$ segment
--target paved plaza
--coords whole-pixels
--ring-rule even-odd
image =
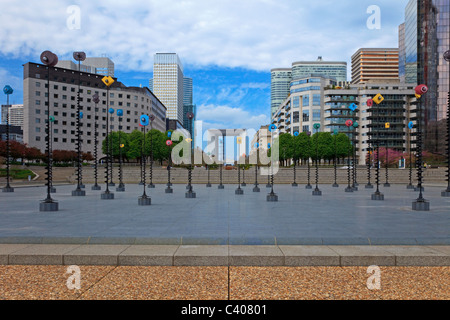
[[[39,202],[46,197],[46,187],[17,187],[14,193],[0,193],[0,243],[120,244],[183,245],[450,245],[450,199],[441,197],[442,187],[427,186],[424,195],[431,205],[431,210],[427,212],[413,211],[410,204],[417,198],[418,193],[407,189],[405,185],[393,185],[389,188],[380,187],[385,196],[385,201],[373,201],[370,197],[374,190],[369,190],[360,185],[358,192],[346,193],[344,184],[335,189],[328,185],[319,185],[324,195],[315,196],[301,184],[296,188],[289,185],[275,185],[274,190],[279,196],[279,202],[266,202],[266,195],[271,191],[263,183],[260,194],[252,192],[253,184],[242,187],[244,195],[235,195],[236,185],[226,185],[224,190],[219,190],[215,184],[210,189],[202,185],[194,185],[195,199],[185,199],[186,185],[173,184],[174,194],[165,194],[166,185],[158,184],[155,189],[145,189],[152,202],[151,206],[138,206],[138,198],[143,192],[143,186],[128,184],[125,192],[116,192],[114,186],[109,189],[115,193],[115,200],[100,200],[101,191],[91,191],[91,185],[86,185],[86,197],[72,197],[71,192],[75,189],[75,185],[56,185],[57,192],[51,196],[59,202],[59,212],[39,212]]]

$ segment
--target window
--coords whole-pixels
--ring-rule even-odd
[[[318,110],[313,110],[313,121],[320,121],[321,119],[321,111],[320,109]]]
[[[304,125],[302,128],[302,132],[307,132],[305,133],[309,132],[309,125]]]
[[[304,97],[303,95],[303,106],[306,107],[304,106],[309,106],[309,95],[305,95]]]
[[[321,95],[319,94],[313,94],[313,106],[320,106],[321,104]]]
[[[41,86],[40,82],[36,82],[36,87],[41,87]]]
[[[303,110],[303,122],[309,122],[309,110]]]
[[[40,124],[38,123],[42,123],[41,122],[39,118],[36,118],[35,121],[35,123]]]

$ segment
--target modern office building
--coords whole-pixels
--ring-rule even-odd
[[[352,140],[354,133],[357,146],[357,153],[360,165],[365,163],[365,156],[369,150],[371,138],[380,140],[380,146],[401,151],[409,151],[409,141],[411,137],[406,130],[409,121],[416,121],[416,111],[414,89],[413,85],[403,85],[396,81],[381,83],[377,81],[360,84],[338,83],[334,80],[320,77],[304,78],[291,91],[291,95],[279,108],[272,118],[272,123],[276,125],[281,133],[307,132],[316,133],[313,126],[316,122],[321,125],[319,130],[332,133],[336,130],[347,134]],[[366,103],[369,98],[375,97],[380,92],[385,99],[381,104],[369,108]],[[351,130],[345,124],[347,120],[357,121],[359,125],[357,131]],[[349,107],[353,104],[359,107],[353,112]],[[386,123],[391,125],[386,129]]]
[[[10,125],[9,128],[9,137],[10,141],[12,141],[23,142],[23,130],[18,126],[14,126]],[[3,141],[7,140],[7,125],[0,124],[0,140],[4,140]]]
[[[352,69],[352,79],[351,83],[355,84],[370,81],[399,81],[399,48],[361,48],[351,57]]]
[[[164,132],[166,128],[166,107],[148,88],[128,87],[116,79],[109,91],[109,105],[107,105],[107,88],[102,81],[103,75],[80,72],[63,68],[51,67],[50,72],[50,114],[56,118],[52,125],[52,139],[53,149],[76,150],[76,125],[78,80],[81,76],[80,104],[83,115],[81,122],[82,138],[82,151],[92,153],[94,149],[94,128],[97,123],[99,142],[100,146],[106,134],[106,121],[109,116],[110,131],[121,131],[129,133],[135,130],[141,130],[139,119],[142,114],[154,114],[153,128]],[[24,109],[24,142],[30,146],[45,150],[47,110],[47,66],[29,62],[24,65],[23,91]],[[96,93],[100,96],[100,103],[96,106],[92,100],[92,96]],[[117,116],[117,109],[123,109],[123,117]],[[114,115],[107,112],[109,108],[115,109]]]
[[[450,80],[450,64],[443,59],[443,53],[450,49],[450,2],[446,0],[409,0],[405,10],[405,82],[413,84],[426,84],[430,90],[422,97],[423,113],[423,124],[425,129],[424,146],[426,150],[439,153],[445,152],[445,136],[439,133],[447,114],[447,103]],[[403,68],[401,63],[399,69]]]
[[[347,81],[347,62],[342,62],[324,61],[322,57],[318,57],[317,61],[300,61],[292,63],[292,68],[279,68],[271,70],[271,115],[272,117],[279,107],[290,95],[292,86],[299,80],[310,77],[326,77],[334,80],[337,82],[343,82]]]
[[[23,128],[23,114],[24,110],[23,105],[13,105],[9,106],[9,108],[5,105],[2,105],[1,114],[1,123],[6,125],[7,121],[7,114],[9,109],[9,123],[12,126],[17,126],[21,128]]]
[[[56,67],[66,69],[77,71],[80,69],[83,72],[97,74],[105,76],[109,76],[114,77],[114,62],[110,59],[106,57],[88,57],[78,65],[78,62],[74,62],[70,60],[64,60],[58,61]]]
[[[399,33],[398,41],[399,49],[399,58],[398,69],[399,79],[401,83],[405,83],[406,81],[406,58],[405,37],[405,23],[402,23],[399,27],[398,31]]]
[[[193,103],[193,82],[192,78],[184,77],[183,80],[183,104],[186,105],[192,105]]]
[[[154,62],[153,79],[149,83],[150,89],[167,108],[167,118],[171,120],[175,120],[179,122],[183,125],[183,112],[184,90],[183,92],[184,85],[183,66],[177,54],[175,53],[156,53],[154,56]]]

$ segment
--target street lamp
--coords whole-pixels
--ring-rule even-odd
[[[81,117],[82,117],[80,101],[81,101],[80,93],[81,89],[81,61],[84,61],[86,58],[86,54],[83,52],[74,52],[73,57],[78,63],[78,81],[77,104],[77,114],[76,118],[77,138],[77,186],[76,190],[72,191],[72,196],[85,196],[86,194],[85,190],[80,190],[84,187],[82,184],[82,165],[81,142]]]
[[[99,96],[96,92],[93,96],[93,102],[95,103],[94,118],[94,159],[95,157],[94,174],[95,183],[92,187],[92,190],[96,191],[101,190],[101,188],[98,184],[98,143],[97,112],[98,106],[99,100],[100,102]]]
[[[418,115],[417,138],[416,148],[417,158],[416,156],[417,162],[417,169],[418,181],[419,197],[412,204],[412,210],[417,211],[430,211],[430,206],[429,202],[423,198],[422,179],[422,170],[423,170],[422,166],[423,162],[422,147],[422,133],[421,129],[422,123],[421,125],[422,115],[422,103],[421,96],[428,92],[428,87],[424,85],[420,85],[415,88],[416,97],[419,101]]]
[[[123,167],[122,169],[123,163],[122,154],[122,150],[124,146],[121,141],[121,139],[122,133],[120,129],[120,125],[122,118],[123,114],[123,110],[118,108],[117,113],[117,114],[119,122],[119,128],[118,132],[119,138],[119,185],[116,189],[117,192],[124,192],[125,190],[125,186],[123,182]]]
[[[14,192],[14,188],[10,186],[10,136],[9,115],[9,107],[10,109],[9,100],[9,95],[13,93],[13,90],[11,86],[7,85],[6,85],[3,90],[7,97],[7,102],[6,109],[7,107],[6,121],[6,166],[7,180],[6,185],[3,189],[2,191],[6,193],[10,193]]]
[[[314,124],[314,129],[316,129],[316,135],[315,133],[316,139],[316,161],[315,165],[316,169],[315,174],[315,180],[316,186],[312,193],[313,196],[321,196],[322,194],[321,190],[318,187],[319,172],[318,169],[319,155],[318,151],[319,133],[320,125],[321,124],[318,123]]]
[[[441,192],[441,196],[444,197],[450,197],[450,82],[449,84],[448,100],[447,111],[447,167],[447,182],[448,184],[447,189]],[[448,62],[450,62],[450,50],[444,53],[444,59]],[[448,65],[449,71],[449,77],[448,81],[450,81],[450,64]]]
[[[142,126],[144,132],[142,141],[141,156],[142,161],[143,165],[143,194],[138,199],[138,205],[143,206],[151,205],[151,199],[146,193],[146,158],[144,154],[145,147],[146,133],[146,128],[149,124],[150,120],[149,121],[149,116],[145,115],[141,115],[140,118],[140,126]]]
[[[109,120],[110,114],[114,113],[114,109],[109,108],[109,90],[110,86],[114,83],[114,79],[109,76],[105,76],[101,81],[106,85],[107,89],[107,113],[106,138],[109,138],[106,142],[107,152],[106,159],[105,176],[106,190],[101,195],[101,199],[105,200],[109,200],[114,199],[114,193],[110,192],[109,187],[110,183],[109,176],[110,171],[109,170],[110,165],[112,166],[111,160],[111,156],[110,143],[111,137],[109,137]]]
[[[58,58],[57,55],[49,51],[45,51],[41,53],[40,58],[41,62],[47,66],[47,110],[46,133],[46,140],[47,162],[46,170],[47,190],[47,197],[40,202],[40,212],[51,212],[58,211],[58,202],[51,198],[52,180],[52,164],[51,160],[50,139],[51,138],[50,134],[50,68],[55,66],[58,62]]]
[[[192,138],[189,138],[190,148],[190,158],[188,172],[188,190],[185,194],[186,199],[187,198],[196,198],[196,194],[192,189],[191,178],[192,180],[192,163],[193,157],[192,153],[193,149],[192,142]],[[194,114],[191,112],[187,112],[186,116],[189,121],[189,128],[192,128],[192,119],[194,118]]]

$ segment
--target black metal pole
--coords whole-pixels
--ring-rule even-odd
[[[153,183],[153,138],[153,134],[152,129],[153,131],[152,124],[153,120],[150,120],[150,182],[148,186],[150,188],[155,188],[155,186]]]
[[[222,184],[223,174],[223,165],[225,158],[225,148],[224,137],[222,134],[222,163],[220,165],[220,169],[219,176],[220,182],[218,188],[219,189],[224,189],[224,185]]]
[[[350,160],[351,155],[352,147],[350,140],[349,143],[347,157],[347,179],[348,184],[346,190],[345,188],[345,192],[353,192],[354,190],[351,185],[351,177]]]
[[[86,194],[84,190],[80,190],[82,189],[81,177],[82,167],[81,143],[81,104],[80,106],[81,98],[80,94],[81,92],[81,58],[78,61],[78,81],[77,104],[77,117],[76,121],[77,135],[77,185],[76,190],[72,191],[72,196],[85,196]]]
[[[450,81],[449,83],[448,101],[447,110],[447,144],[446,148],[447,156],[447,189],[441,192],[441,196],[444,197],[450,197]],[[448,66],[449,72],[449,80],[450,78],[450,50],[449,50],[444,53],[444,59],[448,62],[449,62]]]
[[[94,171],[94,186],[92,186],[92,190],[101,190],[101,188],[98,184],[98,133],[97,114],[98,102],[99,100],[98,95],[94,95],[93,99],[95,104],[94,117],[94,156],[95,160]]]
[[[315,184],[316,184],[315,188],[312,193],[312,195],[317,196],[321,196],[322,194],[322,193],[318,186],[319,174],[318,164],[319,160],[318,144],[319,142],[319,132],[316,132],[316,152],[315,171]]]
[[[109,188],[110,184],[110,172],[109,168],[111,160],[111,151],[110,147],[112,138],[109,134],[109,119],[110,115],[109,110],[109,85],[107,85],[107,102],[106,113],[107,117],[106,128],[106,139],[105,143],[106,147],[106,157],[105,176],[106,190],[101,195],[101,199],[110,200],[110,199],[114,199],[114,193],[110,192]]]
[[[10,109],[9,102],[9,95],[7,92],[7,102],[6,109],[7,107],[6,122],[6,170],[7,176],[6,181],[7,179],[6,185],[3,189],[3,192],[14,192],[14,187],[13,189],[10,185],[10,135],[9,114],[9,107]]]
[[[143,172],[143,194],[138,199],[138,205],[143,206],[147,205],[151,205],[151,199],[146,193],[146,157],[145,152],[146,132],[146,126],[143,126],[143,132],[144,132],[142,141],[141,150],[141,157]]]
[[[385,167],[385,171],[386,181],[384,185],[384,187],[390,187],[390,185],[388,179],[388,171],[389,163],[388,165],[389,160],[388,155],[388,146],[386,141],[385,156],[385,160],[386,162]]]
[[[336,142],[337,138],[337,134],[334,134],[334,160],[333,158],[334,166],[334,185],[333,183],[332,187],[339,187],[339,184],[337,182],[337,144]]]
[[[372,200],[384,200],[384,195],[380,192],[379,187],[379,177],[380,179],[379,172],[379,148],[380,138],[379,133],[380,129],[379,118],[379,105],[377,105],[377,117],[376,115],[377,123],[377,128],[378,126],[376,137],[376,185],[377,187],[375,193],[372,194],[371,197]],[[372,116],[372,121],[376,117]],[[373,106],[372,109],[373,111]]]
[[[368,136],[369,137],[368,144],[368,155],[367,172],[368,182],[365,187],[367,189],[372,189],[373,187],[373,185],[371,183],[371,171],[372,155],[373,151],[372,134],[372,130],[371,125],[369,125]]]
[[[429,211],[430,207],[428,201],[424,199],[423,195],[422,180],[423,163],[422,146],[422,129],[421,131],[422,123],[421,125],[422,117],[422,101],[419,97],[419,108],[418,112],[419,112],[418,116],[417,145],[416,149],[417,155],[417,169],[418,181],[419,197],[414,201],[412,205],[412,209],[418,211]]]
[[[358,191],[358,189],[356,179],[356,132],[357,128],[353,126],[354,131],[353,131],[352,135],[353,147],[352,158],[353,156],[352,165],[352,187],[354,191]]]

